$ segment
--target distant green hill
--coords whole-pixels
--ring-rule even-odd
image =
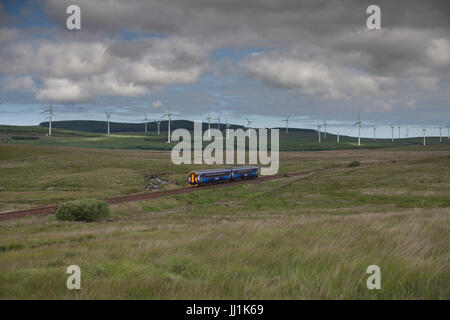
[[[107,129],[107,121],[82,120],[73,120],[69,121],[52,121],[52,128],[55,128],[68,130],[97,133],[105,133]],[[110,122],[110,133],[142,133],[145,129],[145,123],[130,123]],[[189,130],[194,130],[194,122],[186,120],[175,120],[171,122],[171,130],[182,128]],[[157,131],[157,122],[148,122],[148,131],[153,132]],[[160,131],[167,131],[168,127],[168,121],[166,120],[160,122]],[[49,122],[43,122],[38,125],[44,127],[49,127]],[[243,128],[242,126],[234,125],[230,125],[230,129]],[[203,123],[203,130],[208,129],[208,123]],[[211,123],[211,128],[217,128],[217,123]],[[226,127],[222,123],[221,128]]]
[[[144,135],[144,123],[111,123],[111,135],[106,134],[107,125],[105,121],[93,121],[77,120],[75,121],[58,121],[52,122],[52,136],[48,136],[48,123],[44,122],[39,126],[0,126],[0,143],[77,147],[109,149],[158,150],[171,150],[177,142],[167,143],[167,121],[161,121],[160,135],[157,134],[157,123],[149,123],[148,133]],[[338,144],[336,135],[328,133],[326,139],[322,134],[322,142],[318,143],[318,135],[316,131],[311,129],[291,128],[287,134],[284,128],[278,128],[280,138],[279,143],[280,151],[312,151],[346,149],[399,147],[406,146],[422,146],[424,140],[420,137],[396,139],[392,143],[391,139],[381,139],[361,138],[361,146],[357,146],[357,137],[341,136]],[[193,131],[194,122],[185,120],[172,121],[171,130],[183,128]],[[449,144],[450,140],[444,139],[441,143],[438,137],[427,137],[427,145],[434,144]],[[243,128],[242,126],[232,125],[231,129]],[[217,128],[217,123],[211,123],[211,128]],[[207,123],[203,123],[204,132],[208,127]],[[225,127],[222,123],[221,128],[224,135]],[[270,137],[267,142],[270,146]]]

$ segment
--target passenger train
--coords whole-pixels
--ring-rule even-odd
[[[220,169],[213,169],[209,170],[193,171],[189,172],[188,177],[188,181],[189,185],[197,187],[198,186],[221,183],[232,182],[245,179],[250,179],[257,178],[259,174],[259,166],[247,166],[243,167]]]

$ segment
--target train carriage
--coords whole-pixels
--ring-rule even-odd
[[[194,186],[198,186],[217,183],[232,182],[236,180],[249,179],[258,177],[259,171],[259,167],[255,166],[248,166],[246,167],[242,167],[222,169],[217,169],[193,171],[189,172],[188,177],[188,181],[189,185]]]

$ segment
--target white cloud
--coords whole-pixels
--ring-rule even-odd
[[[205,68],[209,52],[208,47],[186,39],[174,38],[159,39],[155,38],[123,44],[119,42],[105,40],[89,41],[54,41],[44,40],[10,44],[0,49],[0,73],[13,76],[27,74],[27,83],[21,83],[13,82],[6,85],[8,89],[23,88],[25,84],[30,88],[36,82],[36,98],[41,99],[52,99],[59,102],[69,101],[73,102],[91,100],[97,95],[128,96],[139,96],[147,94],[152,87],[193,83],[200,77]]]
[[[414,79],[414,80],[419,87],[423,90],[427,91],[428,92],[435,92],[439,91],[440,87],[439,86],[439,78],[433,77],[418,77]]]
[[[163,103],[159,100],[152,102],[152,107],[156,109],[163,107]]]
[[[29,76],[26,76],[22,77],[7,77],[3,80],[4,84],[3,86],[5,90],[18,90],[33,91],[35,90],[34,83],[33,79]]]
[[[430,61],[434,66],[441,67],[446,67],[450,66],[450,40],[443,38],[438,39],[433,39],[430,43],[430,45],[427,50],[427,55]]]

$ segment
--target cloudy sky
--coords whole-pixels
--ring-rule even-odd
[[[16,1],[0,0],[0,101],[0,124],[36,124],[46,119],[41,112],[50,99],[54,100],[56,120],[81,119],[104,119],[104,111],[112,112],[114,121],[141,121],[147,111],[150,118],[158,118],[170,107],[177,119],[201,120],[210,113],[240,124],[249,116],[257,127],[283,126],[282,119],[289,115],[291,126],[311,128],[324,119],[329,123],[328,131],[355,134],[350,128],[360,110],[366,137],[372,134],[371,125],[379,125],[379,135],[390,136],[390,125],[411,126],[410,133],[420,133],[423,126],[435,131],[440,126],[446,127],[450,117],[450,5],[448,1],[395,1],[225,0],[41,0]],[[71,31],[66,28],[66,9],[71,3],[81,7],[81,31]],[[371,3],[381,7],[381,30],[366,29],[367,8]]]

